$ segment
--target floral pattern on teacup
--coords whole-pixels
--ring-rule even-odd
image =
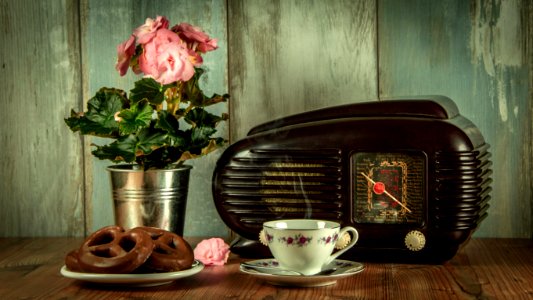
[[[311,242],[312,238],[313,237],[306,237],[300,234],[298,234],[293,237],[282,237],[278,238],[278,241],[289,246],[296,246],[301,247],[306,246]]]
[[[280,267],[280,265],[278,261],[274,259],[263,259],[265,260],[250,261],[249,263],[253,265],[267,267]],[[358,263],[350,261],[339,260],[335,260],[325,267],[330,268],[339,268],[351,266],[356,266]]]
[[[265,232],[265,236],[267,243],[269,243],[270,244],[273,240],[273,235],[269,234],[270,233]]]
[[[332,243],[336,243],[338,239],[338,235],[336,232],[333,236],[329,236],[321,237],[322,238],[318,239],[318,243],[323,243],[327,245],[327,244]]]
[[[278,261],[274,260],[266,260],[262,261],[259,261],[254,264],[258,266],[269,267],[279,267],[279,265]]]

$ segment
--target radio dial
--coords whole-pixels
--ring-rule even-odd
[[[405,238],[405,244],[408,249],[412,251],[419,251],[423,249],[425,245],[426,240],[424,235],[422,232],[415,230],[408,232]]]

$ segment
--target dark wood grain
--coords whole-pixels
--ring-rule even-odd
[[[532,299],[533,292],[533,241],[521,239],[473,239],[450,261],[442,265],[383,264],[366,263],[366,269],[361,273],[339,281],[333,286],[310,288],[279,287],[270,285],[237,270],[241,259],[232,255],[228,264],[224,266],[209,266],[197,275],[179,280],[171,284],[152,288],[123,288],[83,283],[78,281],[62,277],[59,272],[66,253],[81,243],[81,239],[63,238],[2,238],[0,242],[0,299],[70,299],[74,298],[95,299],[161,298],[184,299],[383,299]],[[200,239],[188,239],[194,246]]]

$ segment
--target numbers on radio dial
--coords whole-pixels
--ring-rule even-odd
[[[352,169],[354,204],[354,221],[358,223],[412,224],[422,225],[425,218],[425,173],[426,159],[424,153],[404,151],[406,152],[361,152],[353,154],[352,159],[353,164]]]

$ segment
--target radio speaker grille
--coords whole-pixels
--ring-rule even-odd
[[[343,215],[341,151],[336,149],[293,150],[289,149],[251,149],[239,153],[219,172],[221,188],[216,196],[221,200],[220,204],[231,221],[248,231],[249,238],[255,238],[264,221],[282,218],[303,218],[338,219]]]

